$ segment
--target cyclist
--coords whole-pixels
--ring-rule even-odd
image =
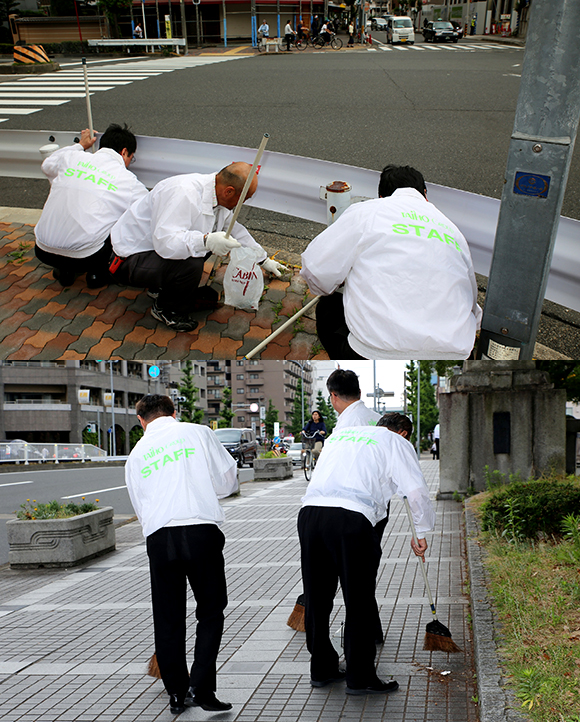
[[[328,21],[326,21],[322,26],[320,33],[320,34],[323,38],[325,42],[326,43],[330,43],[331,39],[331,28],[328,26],[330,25]]]
[[[319,411],[314,410],[311,415],[311,419],[307,422],[302,431],[303,436],[307,437],[314,445],[313,452],[313,456],[317,459],[322,449],[327,431],[325,424]]]

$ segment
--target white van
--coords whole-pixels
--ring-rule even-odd
[[[407,17],[403,17],[393,16],[388,19],[387,36],[387,43],[400,43],[413,44],[415,40],[414,28],[411,18]]]

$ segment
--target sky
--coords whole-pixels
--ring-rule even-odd
[[[383,403],[389,408],[402,406],[403,401],[404,375],[407,361],[356,361],[335,361],[336,366],[340,364],[340,368],[354,371],[359,377],[359,383],[361,387],[361,398],[369,408],[373,408],[373,399],[365,395],[373,392],[373,363],[376,364],[376,377],[377,385],[385,391],[394,391],[396,396],[383,399]]]

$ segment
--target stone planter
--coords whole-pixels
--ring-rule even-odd
[[[36,520],[11,520],[7,522],[7,530],[9,546],[9,560],[11,568],[64,567],[71,567],[115,549],[115,531],[113,523],[113,515],[114,511],[112,507],[105,507],[96,511],[64,519]]]
[[[292,478],[293,474],[292,460],[288,458],[283,458],[259,459],[254,460],[253,464],[255,481],[266,480],[270,480],[287,479]]]

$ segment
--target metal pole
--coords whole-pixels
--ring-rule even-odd
[[[225,0],[222,0],[223,25],[224,43],[224,47],[227,47],[227,30],[226,9]],[[253,27],[252,25],[252,29],[253,31]],[[253,35],[252,33],[252,37],[253,39]]]
[[[534,0],[531,12],[518,101],[505,178],[477,357],[484,359],[532,359],[539,322],[580,115],[580,2],[576,0]]]
[[[377,394],[376,371],[376,360],[373,360],[373,387],[374,391],[373,396],[373,409],[376,413],[377,409],[377,399],[376,394]]]
[[[111,413],[112,427],[111,435],[112,439],[111,446],[112,452],[111,456],[116,456],[116,445],[115,422],[114,407],[115,403],[113,383],[113,360],[109,361],[110,365],[110,373],[111,395]]]
[[[84,76],[86,103],[87,112],[90,134],[91,140],[94,136],[94,131],[92,113],[87,70],[86,59],[84,56],[82,59],[82,64]],[[91,148],[91,152],[95,154],[95,143]]]
[[[201,43],[200,23],[199,4],[199,3],[195,5],[196,13],[196,29],[197,47],[199,47]]]
[[[302,428],[304,428],[304,370],[302,364],[300,364],[301,372],[301,381],[302,403],[302,415],[301,413],[302,421]]]
[[[417,455],[419,460],[421,453],[420,444],[421,434],[420,411],[420,386],[421,374],[420,363],[421,362],[417,361],[417,420],[416,424],[417,434]]]
[[[187,55],[188,53],[187,30],[186,25],[185,11],[184,0],[180,0],[181,20],[181,25],[182,35],[185,41],[184,55]]]

